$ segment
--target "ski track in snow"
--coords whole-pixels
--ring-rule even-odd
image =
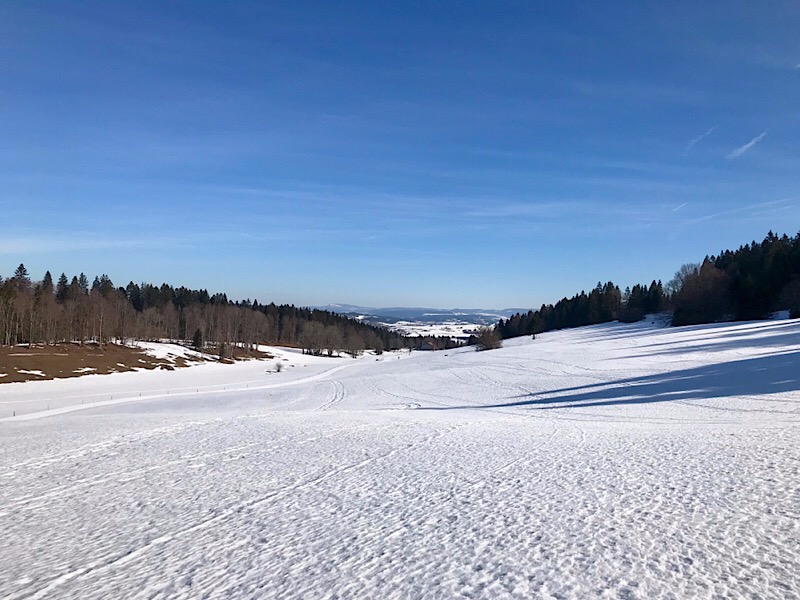
[[[800,598],[800,322],[796,320],[680,328],[611,324],[507,341],[503,349],[478,354],[468,349],[353,359],[316,359],[285,353],[292,368],[270,374],[264,363],[202,365],[172,372],[91,376],[70,380],[0,385],[0,410],[14,409],[21,416],[0,418],[0,517],[0,597],[16,600],[37,598],[592,598]]]

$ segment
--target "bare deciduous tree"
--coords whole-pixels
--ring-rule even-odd
[[[485,351],[500,348],[502,345],[502,341],[496,327],[481,327],[477,337],[476,349],[479,351]]]

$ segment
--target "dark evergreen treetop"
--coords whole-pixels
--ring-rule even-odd
[[[68,280],[66,274],[62,272],[62,273],[59,277],[56,287],[56,298],[59,302],[63,302],[66,300],[68,287]]]
[[[45,293],[52,294],[54,289],[53,279],[50,271],[47,271],[44,276],[42,282],[42,289]]]

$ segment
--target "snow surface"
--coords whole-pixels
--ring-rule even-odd
[[[34,375],[44,377],[46,376],[46,374],[40,370],[32,370],[18,369],[18,373]]]
[[[178,344],[163,342],[156,342],[136,341],[133,346],[143,351],[149,356],[161,360],[166,360],[173,363],[179,358],[189,361],[216,360],[218,358]]]
[[[677,328],[611,324],[509,341],[502,350],[478,353],[468,350],[326,359],[279,350],[287,368],[275,373],[273,361],[199,365],[174,371],[152,371],[0,385],[0,518],[0,596],[10,598],[290,597],[295,598],[717,598],[800,598],[800,321],[793,320]]]
[[[407,336],[425,336],[448,337],[454,339],[466,340],[472,334],[477,332],[480,328],[482,324],[465,321],[451,320],[448,320],[437,323],[429,323],[409,321],[399,321],[395,323],[381,325]]]

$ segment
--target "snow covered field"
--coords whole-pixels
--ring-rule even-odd
[[[480,353],[468,350],[330,359],[283,353],[287,367],[275,374],[274,361],[200,365],[171,372],[152,371],[0,386],[0,597],[13,598],[277,597],[282,598],[632,598],[800,598],[800,320],[667,329],[645,324],[596,326],[507,342],[502,350]]]
[[[425,336],[448,337],[457,340],[465,341],[472,334],[477,333],[482,324],[456,320],[449,320],[437,323],[428,323],[409,321],[400,321],[389,324],[384,323],[380,325],[407,336]]]

